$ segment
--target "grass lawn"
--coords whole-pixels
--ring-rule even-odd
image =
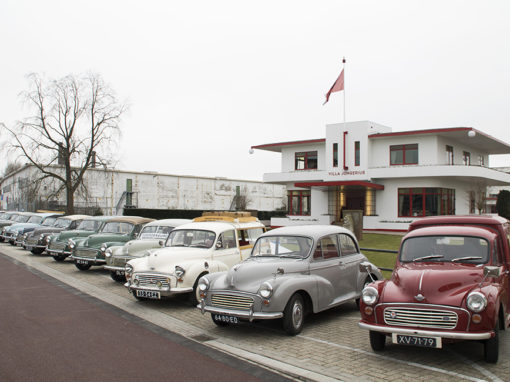
[[[372,233],[363,233],[363,240],[358,241],[361,248],[383,249],[390,250],[398,250],[403,235],[380,234]],[[397,254],[375,252],[362,250],[362,251],[372,263],[379,267],[386,268],[394,268]],[[390,278],[392,272],[386,271],[382,271],[385,278]]]

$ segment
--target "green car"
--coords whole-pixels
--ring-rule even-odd
[[[99,232],[105,223],[113,218],[112,216],[99,216],[95,217],[92,217],[82,220],[75,230],[66,230],[51,236],[47,247],[45,251],[57,261],[61,262],[71,255],[71,251],[69,244],[76,241],[78,239],[82,239]]]
[[[72,253],[70,258],[74,260],[75,266],[80,270],[84,271],[90,269],[91,266],[101,266],[106,264],[105,253],[108,247],[122,245],[127,242],[136,238],[142,229],[144,225],[154,220],[154,219],[133,216],[121,216],[112,218],[103,225],[100,231],[85,238],[80,238],[69,243]]]

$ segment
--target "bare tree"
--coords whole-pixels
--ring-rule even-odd
[[[478,214],[482,214],[482,213],[486,212],[487,196],[487,184],[484,182],[475,182],[472,187],[472,188],[469,192],[468,190],[470,203],[473,203],[473,207],[478,210]]]
[[[46,81],[36,74],[28,75],[30,89],[22,95],[30,110],[31,116],[20,122],[13,128],[5,127],[12,135],[11,149],[15,150],[18,154],[39,169],[41,175],[39,179],[52,178],[61,182],[59,189],[66,192],[66,213],[70,214],[74,213],[74,196],[77,189],[82,185],[85,172],[91,167],[98,165],[106,165],[110,151],[101,155],[101,150],[113,143],[118,136],[120,119],[126,109],[125,105],[118,102],[112,89],[106,85],[98,73],[79,77],[71,75],[56,80]]]

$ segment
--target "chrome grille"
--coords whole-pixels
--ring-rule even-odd
[[[211,297],[211,302],[212,306],[222,307],[227,308],[243,310],[249,310],[252,305],[254,301],[253,298],[238,295],[226,294],[213,294]]]
[[[410,326],[441,329],[452,329],[456,327],[458,320],[458,315],[454,311],[431,309],[409,308],[386,308],[384,311],[384,320],[386,324],[397,326]]]
[[[94,249],[78,249],[72,254],[77,257],[90,258],[96,258],[98,251]]]
[[[166,276],[162,275],[140,274],[135,274],[135,278],[138,279],[139,283],[138,285],[144,287],[155,287],[157,282],[160,281],[162,285],[161,288],[170,288],[169,278]]]
[[[54,250],[61,250],[65,249],[65,248],[67,244],[64,242],[50,242],[48,248]]]

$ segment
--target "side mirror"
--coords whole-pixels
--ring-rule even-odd
[[[359,264],[359,271],[362,272],[366,273],[370,273],[372,269],[371,264],[368,262],[364,261]]]
[[[499,277],[501,274],[501,268],[498,266],[485,266],[484,269],[484,276],[487,277]]]

